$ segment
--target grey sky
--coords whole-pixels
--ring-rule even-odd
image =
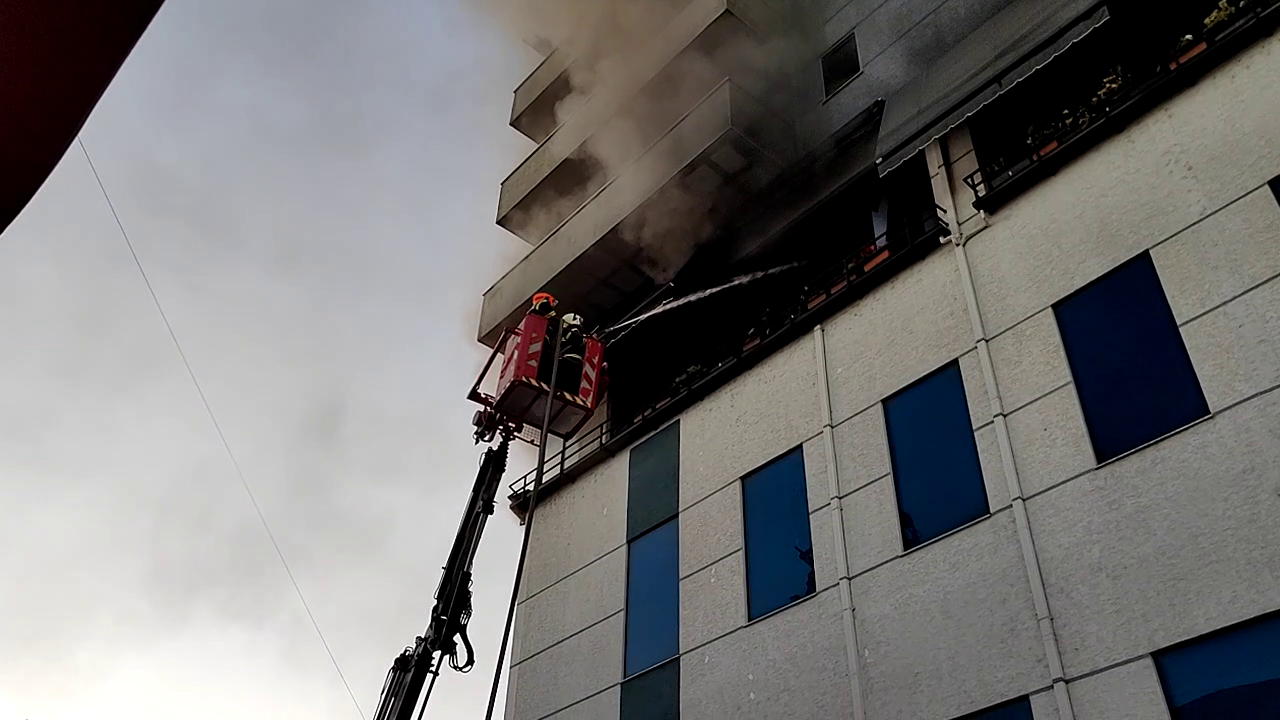
[[[480,454],[471,444],[466,391],[485,355],[473,340],[481,293],[527,246],[492,224],[499,182],[532,145],[505,126],[511,90],[531,65],[530,55],[466,9],[465,0],[275,0],[168,0],[81,134],[264,511],[362,707],[371,715],[388,664],[422,627]],[[27,210],[0,238],[0,673],[0,720],[297,718],[349,720],[357,715],[299,603],[200,404],[79,150],[74,146]],[[436,717],[482,717],[519,541],[519,528],[505,509],[492,521],[477,563],[474,634],[480,658],[475,673],[442,675],[433,705]],[[528,467],[525,452],[514,461],[511,477]]]

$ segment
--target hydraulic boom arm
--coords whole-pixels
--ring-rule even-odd
[[[473,561],[488,517],[494,513],[496,495],[508,458],[509,438],[504,432],[498,445],[486,450],[437,591],[429,625],[424,633],[395,660],[387,676],[374,720],[411,720],[428,677],[439,672],[438,663],[448,656],[452,669],[466,673],[474,664],[473,650],[467,635],[467,626],[471,613],[471,587]],[[459,663],[458,652],[459,640],[465,649],[467,659]]]

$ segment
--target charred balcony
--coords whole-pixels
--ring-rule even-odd
[[[939,246],[939,240],[951,234],[945,216],[934,203],[924,159],[918,156],[881,178],[873,171],[862,174],[784,230],[761,242],[742,234],[728,235],[706,246],[687,264],[672,285],[685,288],[713,287],[743,273],[784,267],[788,269],[664,313],[606,337],[611,380],[607,405],[583,432],[548,455],[542,497],[569,482],[788,343]],[[525,515],[534,471],[511,483],[510,503],[517,516]],[[637,315],[669,295],[668,291],[628,309]]]
[[[618,175],[607,182],[484,295],[479,340],[491,347],[504,327],[512,327],[522,315],[530,295],[546,290],[587,318],[603,320],[620,305],[666,282],[692,255],[697,245],[736,216],[746,200],[759,192],[786,165],[794,150],[791,125],[734,82],[722,80]]]
[[[991,213],[1188,86],[1256,40],[1275,31],[1280,21],[1280,0],[1179,0],[1175,2],[1140,0],[1111,8],[1111,21],[1077,43],[976,114],[969,123],[980,167],[963,179],[975,195],[974,207]]]
[[[726,77],[760,98],[770,97],[760,58],[761,26],[770,27],[772,23],[751,0],[665,0],[654,4],[649,31],[629,29],[631,47],[585,48],[570,60],[567,50],[556,49],[516,91],[511,125],[541,144],[502,183],[496,222],[534,246],[664,134],[683,115]]]

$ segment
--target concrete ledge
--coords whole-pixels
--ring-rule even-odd
[[[720,199],[720,186],[709,188],[700,185],[710,171],[741,189],[750,190],[762,185],[783,167],[791,152],[790,127],[727,79],[717,86],[616,178],[610,181],[484,294],[478,339],[492,347],[504,327],[517,323],[531,294],[545,288],[584,316],[599,318],[625,294],[641,287],[652,272],[646,267],[655,264],[683,265],[680,259],[655,255],[658,249],[646,246],[647,231],[623,234],[616,230],[628,218],[639,224],[656,207],[645,204],[666,202],[674,195],[714,204]],[[694,246],[690,243],[679,251],[692,253]],[[740,167],[724,167],[739,160]]]
[[[749,38],[753,36],[752,23],[767,22],[767,17],[750,3],[732,0],[691,0],[621,68],[610,68],[614,75],[546,136],[532,138],[542,143],[503,181],[499,196],[497,223],[535,246],[606,179],[610,167],[596,173],[598,177],[557,181],[553,176],[571,157],[588,155],[585,146],[597,134],[596,143],[620,154],[604,164],[615,167],[628,162],[653,140],[645,134],[660,134],[667,125],[661,116],[669,114],[672,122],[723,77],[734,75],[731,61],[716,50],[729,37]],[[541,97],[572,62],[552,54],[517,91],[512,124],[535,113],[554,112],[554,108],[541,108],[542,100],[554,104],[562,99],[552,94]],[[572,190],[566,193],[565,184],[577,186],[581,193],[576,199]],[[556,188],[537,192],[545,184]],[[538,97],[525,97],[536,90]]]

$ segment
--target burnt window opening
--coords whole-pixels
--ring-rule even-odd
[[[651,409],[688,391],[698,382],[745,352],[753,343],[773,336],[806,311],[808,299],[817,291],[842,282],[837,275],[851,266],[859,275],[869,273],[937,227],[938,217],[924,157],[919,155],[882,178],[871,172],[837,192],[784,232],[761,247],[746,248],[731,238],[699,250],[676,278],[669,296],[676,297],[716,286],[741,275],[801,263],[795,267],[717,293],[646,320],[611,339],[608,353],[610,373],[610,422],[615,429],[626,428]]]
[[[852,31],[840,40],[822,56],[820,63],[824,87],[824,99],[829,99],[857,76],[861,71],[860,60],[855,33]]]
[[[1159,100],[1151,91],[1176,73],[1180,67],[1240,28],[1243,19],[1276,0],[1242,4],[1240,0],[1229,0],[1225,11],[1216,0],[1137,0],[1107,5],[1110,18],[979,111],[968,123],[981,170],[965,180],[979,197],[979,208],[985,195],[999,189],[1071,142],[1077,154],[1090,144],[1083,137],[1102,138],[1098,133],[1085,133],[1118,112],[1128,117],[1116,125],[1121,126],[1141,113],[1146,105],[1132,101],[1147,95],[1151,104]]]

